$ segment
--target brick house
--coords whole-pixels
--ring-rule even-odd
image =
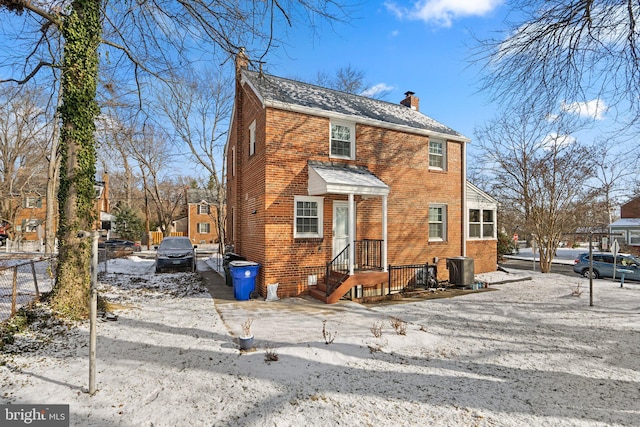
[[[13,224],[9,224],[8,228],[11,240],[37,241],[45,237],[46,215],[46,189],[41,189],[11,196],[15,214],[14,215]],[[96,217],[94,228],[100,230],[110,230],[115,217],[109,213],[110,204],[109,199],[109,183],[107,174],[103,174],[103,181],[96,181],[95,187],[96,193],[95,207]],[[54,212],[55,218],[53,222],[57,228],[58,216],[58,208],[57,199],[54,202]],[[58,231],[54,228],[54,234]]]
[[[310,293],[318,296],[317,289],[333,274],[325,268],[330,261],[340,263],[346,274],[336,286],[326,291],[326,301],[331,303],[355,286],[382,284],[388,279],[387,265],[437,263],[439,279],[447,279],[446,258],[473,255],[476,273],[496,270],[495,209],[492,214],[493,230],[471,240],[467,239],[466,204],[466,137],[419,112],[419,98],[409,91],[401,104],[388,103],[248,70],[246,57],[241,54],[236,59],[236,94],[227,147],[227,237],[237,253],[261,265],[256,288],[264,297],[268,285],[278,283],[278,296],[285,297]],[[490,229],[488,216],[485,229]]]
[[[176,231],[183,232],[183,235],[189,236],[193,244],[206,244],[218,242],[218,234],[216,222],[216,212],[212,204],[213,202],[211,192],[207,190],[199,189],[187,189],[186,194],[187,207],[186,212],[186,217],[176,222]]]
[[[14,196],[14,202],[17,207],[13,227],[13,238],[19,237],[22,240],[31,241],[35,241],[44,237],[44,232],[46,212],[46,199],[43,192],[34,191],[23,195],[18,195]]]
[[[623,245],[640,247],[640,197],[638,197],[633,199],[621,206],[620,213],[621,218],[609,225],[610,233],[618,236],[616,239]]]

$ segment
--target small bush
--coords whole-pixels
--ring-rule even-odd
[[[270,348],[267,348],[265,352],[265,362],[267,363],[274,362],[279,360],[279,357],[276,351]]]
[[[380,338],[382,335],[382,322],[374,321],[370,329],[375,338]]]
[[[398,318],[394,317],[390,318],[390,323],[398,335],[406,335],[407,327],[407,323]]]
[[[323,326],[322,330],[324,341],[325,339],[325,344],[329,345],[329,344],[333,343],[337,334],[336,330],[332,333],[329,332],[326,327],[326,320],[323,320]]]

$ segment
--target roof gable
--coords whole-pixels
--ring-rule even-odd
[[[189,188],[187,191],[187,204],[202,204],[203,202],[207,204],[211,204],[216,201],[216,197],[211,190],[204,189],[200,189]]]
[[[270,107],[297,111],[317,115],[354,120],[359,123],[365,123],[383,127],[397,128],[409,132],[414,132],[432,135],[465,142],[470,140],[458,132],[417,111],[405,106],[342,92],[310,84],[264,74],[243,69],[242,74],[243,82],[247,82],[265,105]]]

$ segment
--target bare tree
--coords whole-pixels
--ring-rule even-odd
[[[637,27],[640,11],[637,3],[612,0],[583,1],[579,0],[545,1],[529,0],[515,0],[511,4],[515,16],[522,18],[515,22],[511,22],[499,37],[482,41],[475,58],[486,64],[487,75],[484,81],[484,88],[492,91],[494,99],[512,106],[524,103],[535,106],[543,115],[560,107],[574,111],[589,107],[597,114],[603,112],[606,103],[618,110],[617,119],[624,124],[634,124],[640,120],[640,48],[638,44],[640,36]]]
[[[44,187],[43,173],[46,169],[45,155],[49,144],[46,136],[47,120],[45,104],[40,94],[31,88],[22,88],[5,86],[0,88],[0,223],[9,223],[15,231],[15,217],[24,206],[22,206],[22,196],[34,190],[42,191]]]
[[[13,65],[14,75],[0,81],[23,84],[36,78],[44,70],[60,67],[62,71],[60,118],[62,122],[60,140],[61,165],[58,196],[60,206],[59,215],[60,258],[53,300],[53,307],[71,317],[86,317],[88,313],[90,274],[90,246],[87,239],[80,240],[78,231],[91,227],[95,214],[93,206],[95,171],[95,120],[99,113],[96,97],[99,71],[107,85],[120,81],[120,87],[134,91],[141,105],[146,94],[145,83],[152,79],[164,79],[167,70],[179,68],[207,50],[216,53],[218,58],[235,53],[244,46],[255,52],[251,57],[264,57],[276,39],[281,25],[290,25],[294,22],[314,23],[318,18],[331,21],[345,17],[343,5],[333,0],[304,0],[228,2],[174,1],[166,0],[130,2],[91,0],[56,1],[0,0],[0,11],[10,14],[11,23],[6,25],[3,18],[2,32],[6,39],[16,41],[0,62]],[[103,57],[100,65],[99,48],[102,44]],[[19,18],[23,25],[13,25]]]
[[[541,272],[549,272],[554,255],[564,234],[573,231],[575,216],[579,208],[589,203],[589,189],[585,183],[593,176],[593,157],[591,151],[569,136],[567,124],[560,120],[541,119],[530,110],[511,110],[497,119],[477,129],[476,135],[482,154],[480,159],[483,168],[491,173],[492,191],[503,207],[524,233],[530,233],[538,248]]]
[[[346,66],[338,68],[333,76],[323,71],[318,72],[315,79],[312,83],[324,87],[351,94],[366,96],[375,99],[383,99],[387,96],[389,91],[388,87],[373,86],[366,82],[366,76],[365,72],[355,68],[350,64]]]
[[[132,139],[126,146],[130,156],[136,163],[142,176],[144,185],[143,191],[150,199],[154,205],[159,227],[165,236],[169,235],[173,221],[181,214],[185,203],[185,193],[186,179],[172,179],[167,173],[171,166],[170,155],[171,147],[167,137],[162,130],[151,126],[145,126],[141,133],[141,137]]]
[[[637,157],[626,155],[629,150],[620,149],[620,144],[615,144],[608,138],[603,141],[596,141],[593,152],[595,171],[594,178],[589,184],[594,197],[600,204],[600,217],[598,222],[601,227],[612,223],[615,208],[620,205],[622,199],[632,197],[632,179],[637,176]],[[618,151],[622,151],[622,156]],[[621,144],[627,145],[627,142]]]
[[[210,192],[209,201],[213,209],[210,214],[217,230],[220,242],[225,242],[226,200],[225,160],[226,122],[231,115],[233,80],[213,70],[200,75],[193,73],[183,73],[180,78],[174,78],[175,83],[170,86],[166,97],[160,97],[159,102],[164,115],[168,120],[176,136],[176,143],[187,147],[191,158],[207,172],[207,180],[200,184]]]

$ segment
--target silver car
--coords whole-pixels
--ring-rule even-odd
[[[620,278],[620,270],[625,270],[625,279],[640,281],[640,259],[630,254],[618,254],[616,258],[616,278]],[[592,255],[593,261],[592,270],[593,274],[593,278],[613,277],[614,271],[614,258],[612,253],[602,252],[594,252]],[[574,262],[573,271],[585,277],[589,277],[589,253],[581,253]]]

